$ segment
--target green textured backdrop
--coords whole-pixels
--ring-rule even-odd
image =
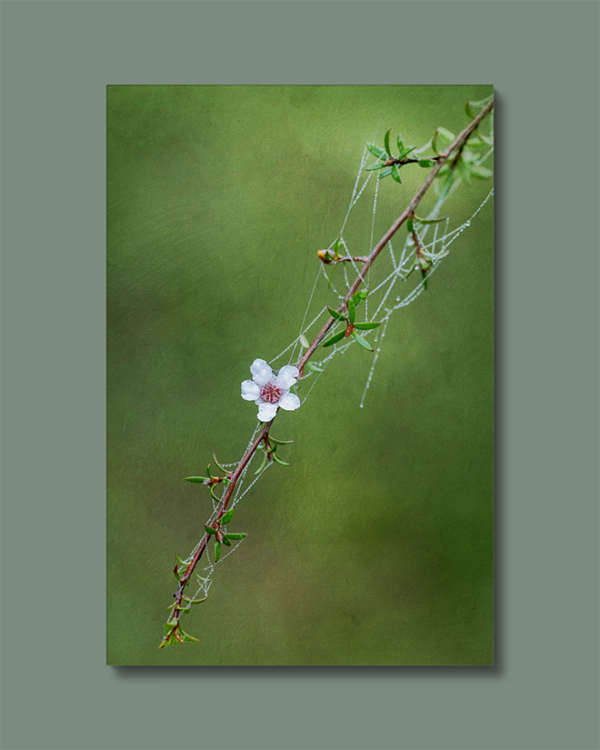
[[[185,476],[202,473],[214,450],[223,462],[239,459],[255,425],[255,407],[241,400],[239,388],[254,358],[273,359],[297,334],[318,267],[316,250],[330,244],[343,223],[364,145],[391,127],[412,144],[423,145],[440,124],[456,132],[467,123],[463,103],[489,95],[492,87],[277,87],[109,86],[108,102],[108,664],[337,664],[488,665],[493,663],[493,202],[487,204],[432,279],[427,293],[392,318],[364,409],[358,408],[372,355],[353,349],[335,360],[300,411],[279,415],[273,434],[296,442],[285,454],[292,468],[275,467],[251,490],[237,510],[235,529],[249,537],[216,573],[208,602],[197,609],[183,626],[201,642],[158,650],[166,611],[177,583],[171,574],[176,554],[186,555],[196,543],[209,512],[208,491],[182,481]],[[374,234],[381,236],[427,174],[415,167],[400,186],[385,180]],[[469,217],[491,189],[489,181],[462,187],[446,206],[455,226]],[[369,209],[355,228],[355,251],[371,232]]]

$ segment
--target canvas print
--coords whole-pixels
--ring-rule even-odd
[[[494,94],[492,85],[461,86],[108,86],[107,91],[107,350],[108,356],[107,663],[113,665],[485,666],[494,664],[493,451],[493,210]]]

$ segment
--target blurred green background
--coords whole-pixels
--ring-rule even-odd
[[[490,200],[459,239],[416,303],[393,314],[363,410],[358,408],[373,356],[355,347],[333,361],[300,411],[279,414],[272,432],[277,438],[296,441],[280,453],[292,467],[272,467],[243,500],[229,530],[249,533],[243,544],[217,568],[208,601],[183,619],[183,628],[201,641],[157,650],[176,583],[172,573],[176,553],[185,557],[198,541],[211,507],[207,489],[182,481],[185,476],[204,473],[213,451],[226,463],[240,458],[256,424],[256,408],[240,398],[240,385],[255,358],[273,359],[298,333],[319,265],[315,251],[331,244],[344,222],[365,143],[401,130],[405,144],[425,145],[439,125],[458,133],[467,123],[463,104],[490,95],[491,86],[365,87],[109,86],[107,95],[108,161],[108,664],[244,665],[485,665],[493,663],[493,206]],[[403,209],[427,174],[416,167],[402,170],[403,186],[384,179],[375,226],[376,241]],[[470,217],[491,189],[490,181],[476,181],[454,193],[443,210],[455,227]],[[369,252],[372,206],[359,206],[349,234],[356,254]],[[333,305],[335,298],[321,283],[318,300]],[[420,215],[433,204],[428,195]]]

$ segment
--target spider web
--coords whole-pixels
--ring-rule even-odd
[[[364,323],[379,322],[377,329],[359,331],[372,345],[374,353],[359,405],[363,408],[381,353],[390,320],[394,314],[410,305],[422,294],[431,278],[450,254],[450,248],[473,223],[494,194],[493,187],[467,220],[454,227],[450,216],[439,221],[442,208],[462,182],[455,178],[449,189],[438,188],[437,178],[433,186],[437,196],[433,207],[423,219],[437,222],[425,224],[415,221],[413,226],[422,252],[430,264],[426,275],[422,275],[415,243],[410,232],[403,232],[401,227],[367,273],[363,286],[369,295],[358,308],[356,322]],[[382,188],[393,191],[399,187],[390,179],[381,183],[375,171],[364,171],[371,154],[365,145],[347,211],[338,234],[345,255],[352,260],[338,263],[335,270],[315,258],[319,266],[297,335],[269,364],[281,366],[299,362],[309,341],[313,340],[330,316],[326,305],[335,308],[341,303],[361,269],[361,263],[353,258],[365,255],[364,234],[362,239],[346,240],[345,234],[351,235],[351,223],[359,208],[366,205],[371,212],[368,244],[370,254],[375,243],[392,222],[383,220],[383,231],[376,230],[376,221],[381,204]],[[349,337],[324,350],[319,348],[315,354],[322,351],[324,355],[318,360],[313,356],[305,369],[302,382],[301,405],[305,402],[333,359],[358,343]],[[207,544],[203,559],[203,568],[196,570],[199,585],[192,599],[208,596],[215,568],[236,551],[243,540],[236,541],[215,561]],[[273,463],[264,460],[258,470],[250,468],[261,451],[256,451],[240,475],[228,508],[235,508]],[[491,145],[486,153],[472,162],[479,167],[494,153]],[[316,303],[319,287],[327,290],[328,304]],[[328,337],[343,330],[346,322],[336,321],[329,331]],[[212,498],[213,510],[207,526],[217,517],[220,502]],[[431,148],[431,141],[410,155],[422,158],[422,154]],[[258,421],[246,449],[250,447],[263,425]],[[183,563],[188,565],[201,544],[201,539]],[[239,461],[221,466],[232,470],[239,465]],[[490,117],[491,135],[493,139],[493,111]],[[364,228],[364,215],[356,221]],[[331,250],[335,244],[335,238],[327,249]],[[471,104],[484,106],[485,101]]]

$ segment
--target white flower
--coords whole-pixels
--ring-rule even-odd
[[[259,407],[258,412],[258,419],[263,422],[267,422],[273,419],[279,407],[285,410],[295,410],[301,406],[298,396],[290,393],[290,388],[296,383],[299,372],[295,366],[287,365],[280,369],[276,376],[270,367],[263,359],[255,359],[250,368],[254,380],[242,381],[241,388],[242,399],[254,401]]]

